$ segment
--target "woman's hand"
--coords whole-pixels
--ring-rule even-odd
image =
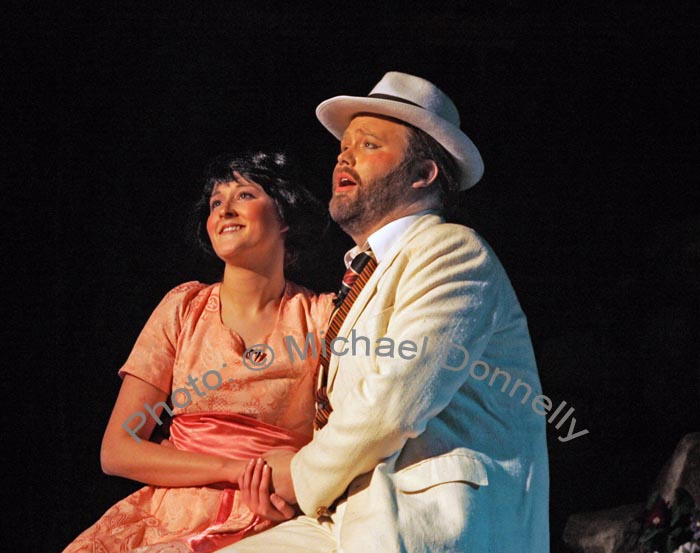
[[[290,519],[297,514],[295,508],[272,490],[272,469],[262,458],[252,459],[238,478],[238,484],[243,500],[252,512],[267,520],[275,522],[282,522]],[[267,526],[263,523],[255,527],[255,531]]]

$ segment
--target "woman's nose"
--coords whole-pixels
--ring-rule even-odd
[[[231,199],[227,199],[222,203],[221,208],[219,213],[221,218],[227,218],[235,216],[237,214],[235,208],[235,202]]]

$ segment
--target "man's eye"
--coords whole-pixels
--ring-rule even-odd
[[[370,149],[374,149],[378,148],[378,145],[368,141],[367,140],[364,144],[365,147]]]

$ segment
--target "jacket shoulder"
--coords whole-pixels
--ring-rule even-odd
[[[479,257],[486,261],[495,261],[499,265],[497,258],[493,250],[486,240],[477,232],[473,229],[463,225],[445,222],[428,226],[408,238],[401,250],[412,257],[439,257],[448,254],[471,257]]]

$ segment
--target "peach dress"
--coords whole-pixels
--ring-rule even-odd
[[[219,283],[212,285],[189,281],[170,291],[161,302],[146,324],[119,375],[129,374],[148,382],[168,394],[172,402],[174,415],[170,430],[170,441],[177,448],[214,454],[239,459],[249,459],[274,448],[296,451],[311,439],[314,411],[313,380],[317,359],[306,339],[309,332],[317,353],[332,309],[332,294],[318,295],[291,282],[286,284],[274,329],[265,340],[264,354],[242,359],[246,346],[236,332],[224,326],[220,317]],[[65,549],[63,553],[92,552],[106,553],[134,551],[143,553],[210,552],[235,542],[252,533],[258,519],[241,502],[237,487],[233,484],[229,487],[206,486],[174,488],[146,486],[116,504]],[[132,429],[141,418],[137,415],[128,425]],[[300,358],[297,349],[306,354],[305,361]],[[143,416],[151,416],[144,407]]]

